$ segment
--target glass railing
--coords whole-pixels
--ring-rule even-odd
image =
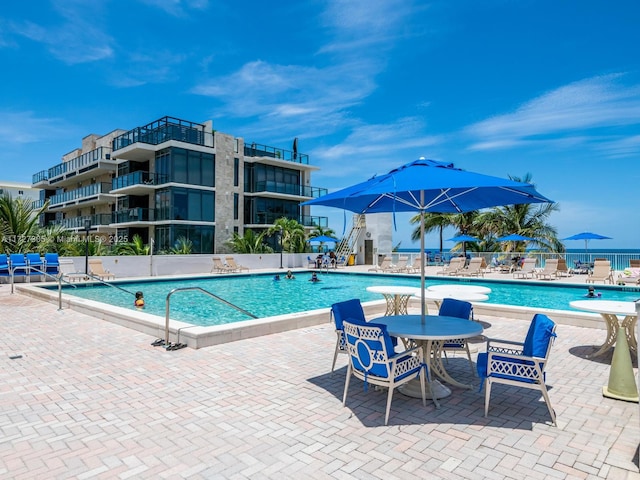
[[[157,185],[169,182],[168,181],[168,175],[147,172],[145,171],[137,171],[112,179],[112,189],[114,190],[124,188],[135,185]]]
[[[143,221],[153,221],[155,216],[154,213],[154,209],[138,207],[134,207],[116,211],[113,214],[112,223],[123,223]]]
[[[97,214],[86,216],[82,216],[70,218],[66,218],[59,222],[64,228],[71,229],[79,228],[84,229],[85,227],[85,220],[91,220],[91,226],[104,225],[110,225],[112,217],[110,213],[105,213],[103,214]]]
[[[97,167],[99,161],[110,161],[110,157],[109,150],[103,147],[99,147],[96,149],[92,150],[70,160],[54,166],[48,169],[47,175],[53,184],[56,182],[57,178],[67,173],[74,172],[80,173]]]
[[[52,196],[50,199],[50,205],[51,207],[73,201],[97,195],[103,193],[109,193],[111,189],[111,184],[107,183],[97,183]]]
[[[298,163],[305,164],[309,164],[309,156],[306,154],[301,154],[296,152],[274,147],[272,147],[260,144],[253,143],[249,145],[245,143],[244,150],[244,155],[248,157],[267,157]]]
[[[198,145],[206,145],[213,146],[213,133],[204,131],[205,127],[201,124],[182,120],[170,117],[165,117],[145,126],[135,128],[115,138],[112,143],[113,152],[138,142],[155,145],[171,140]]]
[[[32,176],[32,184],[34,184],[38,183],[42,181],[47,181],[48,179],[48,172],[47,170],[43,170],[33,175]]]
[[[45,203],[46,200],[45,200],[39,199],[41,200],[36,200],[32,202],[32,209],[37,210],[41,208],[42,208]]]
[[[324,227],[328,227],[328,217],[312,216],[299,216],[294,218],[302,225],[308,227],[319,226]],[[259,212],[254,215],[254,218],[252,224],[266,225],[275,224],[276,220],[283,217],[283,214],[268,213],[264,212],[264,213]]]
[[[324,188],[306,186],[281,182],[269,181],[260,181],[255,183],[254,192],[252,193],[269,192],[316,198],[327,194],[328,190]]]

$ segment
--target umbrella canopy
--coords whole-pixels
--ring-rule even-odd
[[[453,164],[422,158],[392,170],[386,174],[374,177],[366,181],[303,203],[302,205],[320,205],[341,208],[362,214],[388,212],[419,212],[422,217],[420,223],[421,289],[424,293],[425,274],[424,269],[424,213],[461,213],[501,205],[536,203],[546,203],[551,201],[536,191],[534,187],[530,184],[465,171],[455,168]],[[423,292],[421,300],[422,321],[425,317],[425,300]]]
[[[458,243],[463,242],[477,242],[481,241],[479,239],[469,235],[458,235],[460,236],[456,236],[446,240]]]
[[[534,241],[535,239],[533,238],[517,234],[511,234],[506,236],[498,238],[497,240],[502,242],[511,241]]]
[[[589,251],[588,250],[588,241],[594,239],[602,240],[603,239],[612,239],[609,237],[590,232],[582,232],[563,239],[564,240],[584,240],[585,244],[585,252]]]
[[[324,235],[321,236],[313,237],[309,239],[308,240],[309,243],[315,242],[326,243],[337,243],[339,240],[335,238]]]

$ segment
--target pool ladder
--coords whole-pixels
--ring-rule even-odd
[[[231,307],[252,318],[257,319],[258,317],[243,309],[214,294],[211,292],[200,287],[182,287],[173,289],[169,292],[166,298],[165,321],[165,334],[164,345],[167,346],[171,345],[169,341],[170,304],[170,299],[173,294],[182,291],[195,290],[210,296],[223,303]],[[183,345],[179,343],[175,345]]]

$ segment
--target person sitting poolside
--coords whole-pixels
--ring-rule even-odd
[[[309,281],[314,283],[319,282],[320,282],[320,280],[315,272],[313,272]]]
[[[286,274],[286,279],[295,279],[295,277],[292,272],[291,270],[288,270]]]

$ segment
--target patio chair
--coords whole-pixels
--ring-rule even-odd
[[[9,277],[10,275],[10,269],[9,265],[8,256],[5,254],[0,254],[0,277]]]
[[[467,320],[471,319],[473,307],[471,303],[451,298],[444,298],[439,310],[439,315],[460,318]],[[448,339],[444,341],[442,349],[447,357],[447,352],[456,352],[465,351],[470,365],[472,375],[474,375],[474,366],[467,341],[464,339]]]
[[[346,301],[334,303],[331,307],[330,315],[333,319],[335,326],[335,330],[337,337],[333,360],[331,371],[334,371],[338,353],[348,353],[344,336],[343,322],[348,319],[362,323],[366,323],[365,315],[361,303],[359,299],[352,299]]]
[[[448,265],[444,266],[444,268],[436,273],[438,275],[448,275],[450,276],[457,275],[460,269],[464,267],[466,260],[464,257],[452,257]]]
[[[554,425],[556,425],[556,415],[551,405],[545,382],[545,369],[555,334],[555,323],[544,314],[536,314],[532,320],[524,342],[518,342],[494,339],[487,339],[486,352],[478,354],[477,366],[478,376],[482,379],[481,388],[485,387],[485,417],[487,417],[489,407],[492,383],[498,383],[525,388],[540,390],[546,403]],[[512,397],[520,400],[522,397]]]
[[[59,275],[59,258],[58,253],[45,253],[44,260],[44,270],[47,274],[55,276]]]
[[[469,264],[466,268],[459,269],[457,275],[462,276],[470,276],[484,277],[484,270],[486,267],[486,262],[483,257],[474,257],[470,259]]]
[[[233,256],[226,256],[225,259],[226,264],[232,269],[237,272],[243,271],[244,270],[249,271],[249,268],[245,266],[237,264]]]
[[[29,276],[37,276],[42,277],[44,270],[44,263],[39,253],[26,253],[26,260],[29,268],[28,271]]]
[[[513,278],[522,278],[524,279],[529,278],[533,279],[536,273],[536,269],[537,259],[533,257],[526,257],[520,270],[513,272]]]
[[[116,278],[114,274],[105,269],[101,259],[89,259],[88,261],[89,273],[93,276],[98,278],[102,281]]]
[[[28,265],[24,254],[20,253],[13,253],[9,255],[9,259],[10,271],[13,276],[28,276]]]
[[[222,260],[218,257],[212,257],[213,265],[210,272],[211,273],[232,273],[233,269],[223,263]]]
[[[384,256],[379,265],[368,269],[368,271],[376,271],[374,272],[384,271],[390,268],[392,264],[392,257],[388,256]]]
[[[77,271],[74,264],[73,260],[69,258],[63,258],[59,260],[59,273],[62,277],[62,279],[67,281],[72,282],[83,280],[87,280],[88,278],[85,273]]]
[[[423,362],[422,347],[417,347],[395,355],[391,338],[388,333],[385,325],[368,323],[356,323],[351,319],[343,323],[345,339],[349,357],[349,364],[347,369],[343,399],[343,407],[346,406],[347,393],[352,375],[364,382],[365,392],[369,384],[380,386],[388,389],[385,417],[385,424],[387,426],[394,389],[416,378],[420,379],[423,406],[426,406],[425,378],[426,372],[426,367]]]
[[[594,262],[594,266],[592,271],[588,275],[586,279],[586,283],[594,283],[598,281],[603,281],[601,282],[614,284],[613,277],[613,270],[612,272],[610,261],[605,259],[596,259]]]
[[[312,256],[307,256],[307,268],[316,268],[316,262],[315,260],[310,257]]]
[[[557,274],[558,260],[557,258],[553,259],[546,259],[544,267],[542,270],[535,272],[536,278],[541,279],[554,280],[552,279],[557,278]]]

